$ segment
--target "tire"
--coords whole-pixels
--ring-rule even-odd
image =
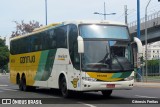
[[[20,83],[20,76],[18,75],[17,74],[16,83],[17,84],[19,85]]]
[[[112,93],[112,90],[104,90],[106,91],[101,91],[104,97],[110,97]]]
[[[67,83],[65,77],[62,77],[61,81],[60,82],[60,89],[63,97],[66,98],[70,97],[70,92],[67,88]]]
[[[18,84],[19,86],[19,90],[22,91],[23,91],[22,83],[21,79]]]
[[[19,89],[22,91],[27,91],[28,89],[28,87],[26,85],[26,81],[25,76],[22,76],[19,86]]]

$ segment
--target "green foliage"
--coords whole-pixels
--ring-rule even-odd
[[[159,65],[159,60],[148,60],[147,63],[148,66],[154,66]]]
[[[4,40],[0,38],[0,47],[5,46],[5,40]]]
[[[8,64],[9,60],[9,52],[8,48],[5,44],[5,40],[0,39],[0,69],[4,69],[7,67],[4,67]]]

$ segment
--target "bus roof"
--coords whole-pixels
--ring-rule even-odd
[[[9,39],[12,40],[13,40],[21,38],[32,35],[38,33],[39,33],[48,29],[54,26],[60,25],[62,23],[53,23],[46,26],[43,26],[39,28],[34,29],[31,33],[29,33],[22,35],[16,36],[12,38]]]
[[[112,25],[116,25],[127,26],[127,25],[121,22],[112,21],[106,20],[73,20],[71,21],[65,21],[61,23],[53,23],[46,26],[41,27],[39,28],[35,28],[37,29],[33,30],[33,32],[26,34],[18,36],[16,36],[12,38],[9,39],[12,40],[13,40],[21,38],[32,35],[38,33],[39,33],[55,26],[63,25],[72,24],[78,25],[81,24],[103,24]]]
[[[115,21],[103,20],[74,20],[70,21],[65,21],[62,23],[66,25],[67,24],[72,24],[70,23],[78,25],[81,24],[102,24],[113,25],[117,25],[128,26],[124,23]]]

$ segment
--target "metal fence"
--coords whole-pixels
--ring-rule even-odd
[[[160,66],[158,65],[150,65],[152,66],[148,66],[147,74],[148,74],[146,77],[146,73],[145,66],[142,67],[142,76],[141,81],[142,81],[146,82],[144,81],[149,82],[160,82]]]

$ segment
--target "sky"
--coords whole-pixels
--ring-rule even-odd
[[[104,9],[104,1],[106,5],[106,12],[107,14],[112,13],[116,13],[116,15],[110,15],[106,16],[106,19],[109,20],[124,22],[124,5],[127,5],[128,9],[128,22],[131,22],[136,20],[137,16],[136,17],[137,5],[137,0],[47,0],[48,6],[47,4],[48,16],[48,24],[56,22],[61,22],[69,20],[82,20],[80,19],[87,20],[100,20],[104,19],[102,15],[96,15],[92,13],[96,12],[103,13]],[[12,31],[15,31],[16,24],[12,21],[16,21],[20,22],[23,20],[27,23],[32,20],[38,21],[41,24],[45,25],[45,0],[0,0],[1,1],[0,6],[0,34],[0,38],[2,38],[6,37],[7,39],[7,44],[9,44],[9,38],[12,33]],[[157,1],[159,0],[151,0],[150,4],[148,8],[148,14],[150,14],[160,10],[160,2]],[[146,6],[149,0],[140,0],[140,12],[141,18],[144,17],[145,9]]]

